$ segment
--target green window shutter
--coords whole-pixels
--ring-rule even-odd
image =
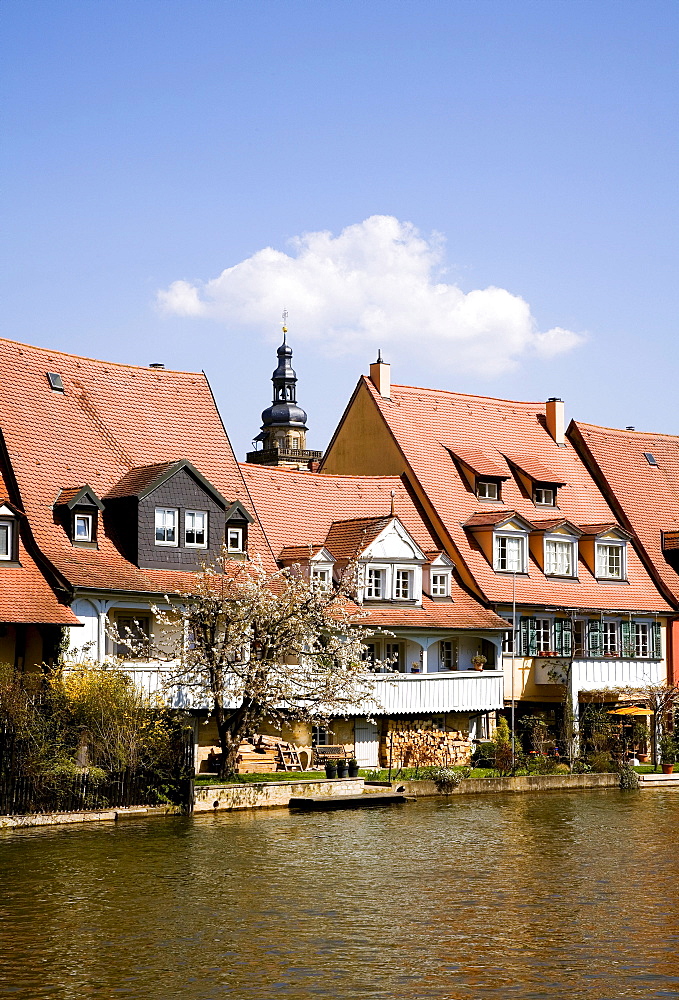
[[[661,626],[659,622],[654,622],[652,626],[652,655],[656,658],[661,658],[662,654],[661,633]]]
[[[562,656],[571,658],[573,650],[573,631],[571,619],[564,619],[561,623],[562,628],[561,633],[561,648],[559,651]]]
[[[519,649],[518,651],[520,655],[529,655],[529,619],[523,617],[520,622],[520,632]]]
[[[632,658],[635,654],[634,629],[634,624],[628,620],[621,621],[621,652],[622,656]]]
[[[588,623],[588,642],[589,654],[592,656],[599,656],[603,655],[603,649],[601,627],[601,621],[598,619],[591,619]]]
[[[559,655],[563,655],[562,651],[563,645],[563,620],[557,618],[554,622],[553,634],[554,636],[554,651]]]
[[[538,653],[537,626],[536,618],[532,618],[527,619],[528,623],[528,631],[529,635],[528,652],[528,656],[536,656]]]

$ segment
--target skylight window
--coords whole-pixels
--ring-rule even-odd
[[[657,467],[658,463],[653,454],[649,452],[643,453],[649,465]]]
[[[64,392],[64,387],[61,376],[57,373],[49,372],[48,371],[47,376],[50,386],[53,391]]]

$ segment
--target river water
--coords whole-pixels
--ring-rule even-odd
[[[679,998],[679,794],[670,790],[615,791],[534,795],[468,796],[365,811],[294,815],[278,810],[0,833],[0,996],[23,1000],[106,998],[157,1000],[380,998],[453,1000]]]

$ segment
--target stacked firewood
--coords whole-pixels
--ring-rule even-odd
[[[382,766],[402,767],[449,766],[469,765],[471,757],[472,747],[468,737],[468,733],[456,730],[442,730],[431,727],[416,729],[401,728],[403,724],[391,722],[385,743],[382,748],[384,757]]]
[[[273,736],[259,734],[246,741],[242,742],[239,748],[238,769],[239,773],[270,773],[284,769],[278,749],[280,745],[287,749],[289,744],[280,738]]]

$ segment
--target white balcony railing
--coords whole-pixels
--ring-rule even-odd
[[[422,714],[456,712],[483,712],[503,707],[503,672],[495,670],[460,671],[413,675],[405,674],[377,675],[373,702],[363,706],[355,706],[353,710],[357,715],[374,714],[398,715],[403,714]]]
[[[573,660],[571,684],[574,691],[588,691],[625,688],[638,688],[663,683],[666,678],[666,666],[664,660],[605,657],[599,658]],[[560,658],[543,659],[535,657],[535,679],[538,684],[565,683],[568,662]]]
[[[369,704],[343,709],[342,714],[422,714],[456,712],[484,712],[503,707],[503,672],[498,670],[460,671],[413,675],[399,674],[377,675],[375,679],[375,697]],[[162,666],[151,662],[129,661],[122,667],[147,695],[161,694],[172,708],[197,709],[207,708],[207,704],[189,689],[180,687],[168,689],[164,683]]]

